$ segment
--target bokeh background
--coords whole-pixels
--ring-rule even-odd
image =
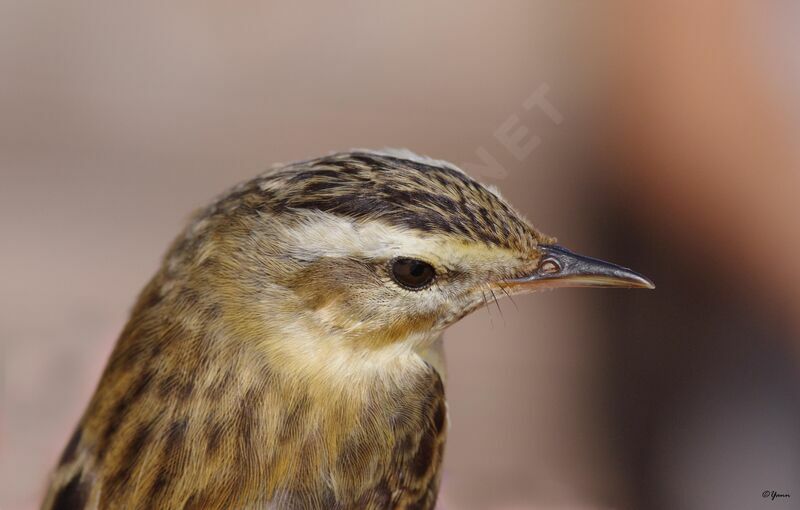
[[[568,247],[638,269],[656,281],[657,291],[561,290],[501,302],[502,309],[479,310],[446,333],[451,427],[440,509],[715,509],[800,508],[800,175],[798,137],[800,118],[800,5],[793,1],[417,2],[114,2],[5,1],[0,6],[0,170],[2,405],[0,427],[0,507],[11,510],[36,508],[50,469],[83,410],[135,296],[158,266],[160,256],[191,212],[223,190],[271,165],[354,147],[402,147],[459,164],[480,179],[495,186],[539,227]],[[791,497],[771,500],[761,493],[773,490]]]

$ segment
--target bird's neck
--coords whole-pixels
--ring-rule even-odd
[[[281,387],[304,392],[320,402],[345,402],[354,406],[406,389],[432,370],[444,380],[444,365],[441,350],[440,332],[417,333],[388,344],[368,346],[354,340],[345,332],[334,333],[319,326],[312,317],[282,313],[246,314],[217,307],[205,296],[180,290],[160,301],[156,297],[161,282],[156,281],[145,289],[115,350],[104,377],[122,385],[133,384],[139,372],[149,381],[150,372],[157,369],[158,390],[166,400],[187,399],[228,398],[234,390],[241,393],[242,388]]]
[[[350,327],[333,326],[330,321],[321,319],[319,310],[307,310],[300,306],[285,305],[289,299],[279,300],[274,299],[269,303],[260,302],[258,308],[245,303],[228,312],[216,323],[221,348],[247,353],[240,363],[252,363],[257,367],[269,367],[270,375],[292,385],[329,393],[328,398],[343,398],[349,401],[358,400],[367,388],[385,387],[387,391],[403,387],[420,374],[433,368],[443,374],[443,365],[441,353],[440,331],[410,331],[399,334],[390,342],[385,342],[386,335],[372,331],[360,324]]]
[[[173,458],[185,460],[175,479],[168,479],[163,495],[181,502],[192,495],[181,491],[195,483],[207,487],[208,498],[220,497],[219,507],[231,507],[223,498],[235,482],[234,499],[250,504],[304,491],[323,495],[331,479],[344,501],[356,501],[367,482],[379,485],[395,471],[412,473],[434,495],[444,440],[445,409],[443,385],[438,374],[413,348],[396,346],[384,351],[360,354],[331,348],[311,349],[303,336],[284,338],[282,345],[295,341],[309,351],[302,362],[303,348],[277,349],[277,338],[242,337],[210,320],[182,314],[151,313],[138,307],[118,343],[80,428],[84,446],[96,454],[86,459],[84,469],[94,473],[109,501],[132,501],[158,486],[159,460],[167,447]]]

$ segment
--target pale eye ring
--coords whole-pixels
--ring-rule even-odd
[[[394,281],[400,286],[409,290],[421,290],[430,286],[436,277],[436,273],[432,265],[426,262],[416,259],[399,257],[392,260],[390,263],[389,271]]]

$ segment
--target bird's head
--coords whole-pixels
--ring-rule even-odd
[[[190,280],[203,280],[197,288],[215,289],[217,311],[245,336],[279,338],[313,351],[324,338],[331,345],[376,349],[393,344],[420,344],[435,338],[440,331],[496,296],[528,292],[547,287],[572,286],[653,287],[647,279],[623,267],[576,255],[556,245],[554,239],[538,232],[491,188],[485,187],[450,164],[401,153],[352,151],[277,168],[237,187],[199,214],[167,257],[166,270],[185,271]]]

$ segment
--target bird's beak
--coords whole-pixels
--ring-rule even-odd
[[[652,289],[656,287],[651,280],[629,269],[604,261],[576,254],[558,245],[540,245],[541,257],[537,268],[532,274],[504,281],[504,285],[519,287],[519,291],[559,287],[619,287]]]

